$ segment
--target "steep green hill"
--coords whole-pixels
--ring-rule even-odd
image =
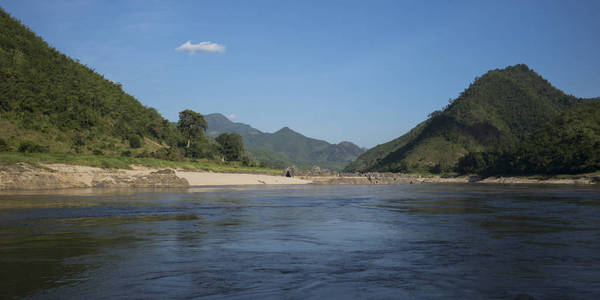
[[[353,143],[347,142],[342,142],[338,144],[331,144],[325,141],[309,138],[286,127],[283,128],[273,133],[264,133],[246,124],[240,123],[234,123],[221,114],[209,114],[205,116],[208,125],[207,134],[214,137],[221,133],[228,132],[234,132],[240,134],[243,138],[244,142],[251,157],[259,161],[275,166],[295,165],[301,168],[309,168],[314,165],[335,170],[339,170],[344,166],[356,159],[364,151]]]
[[[468,154],[459,161],[458,171],[462,173],[477,173],[483,175],[494,175],[575,174],[593,172],[600,170],[600,103],[588,103],[571,108],[556,118],[548,122],[527,137],[514,148],[501,151],[494,149],[483,152],[473,152]]]
[[[154,109],[143,105],[133,97],[123,92],[120,84],[107,80],[92,69],[79,63],[54,49],[39,37],[0,8],[0,129],[0,137],[4,142],[6,150],[16,150],[24,144],[37,145],[48,151],[57,152],[69,152],[117,154],[135,148],[139,151],[152,151],[163,148],[169,144],[176,144],[179,137],[177,130]]]
[[[406,134],[397,139],[369,150],[348,166],[347,171],[389,171],[396,172],[429,171],[436,172],[454,170],[459,159],[468,153],[496,149],[509,149],[514,147],[546,122],[558,116],[568,109],[587,101],[563,93],[525,65],[516,65],[500,70],[493,70],[476,79],[463,93],[442,111],[433,112],[428,119]]]

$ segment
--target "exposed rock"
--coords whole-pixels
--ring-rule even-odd
[[[161,174],[174,175],[177,173],[174,170],[170,169],[161,169],[163,170],[159,170],[151,173],[152,174]]]
[[[321,171],[320,167],[315,165],[315,166],[312,167],[310,171],[310,175],[313,176],[319,176],[321,175]]]
[[[538,179],[518,177],[493,177],[485,178],[473,176],[469,177],[464,176],[456,177],[445,177],[430,175],[416,175],[396,173],[380,173],[375,172],[361,174],[351,173],[339,174],[336,176],[305,176],[301,178],[310,180],[315,184],[375,184],[379,185],[386,184],[408,184],[431,183],[472,183],[483,184],[488,183],[511,184],[575,184],[579,185],[596,184],[600,183],[600,181],[592,177],[584,177],[576,179],[564,179],[554,178]]]
[[[115,174],[110,174],[107,176],[93,180],[91,184],[92,187],[105,187],[103,188],[112,187],[186,187],[190,185],[186,179],[177,177],[175,171],[170,169],[164,169],[146,174],[139,175]]]
[[[51,165],[40,167],[33,166],[23,163],[9,165],[0,165],[0,190],[33,190],[54,189],[73,188],[96,187],[112,188],[117,187],[185,187],[189,186],[188,181],[183,178],[179,178],[174,170],[169,169],[159,170],[154,172],[114,170],[79,166]]]
[[[0,168],[0,190],[20,190],[43,189],[71,188],[86,187],[84,183],[71,180],[68,176],[64,176],[51,169],[47,169],[34,167],[28,164],[20,163],[12,165],[2,165]]]
[[[190,185],[186,179],[177,177],[176,172],[170,169],[164,169],[153,172],[148,175],[137,177],[133,185],[135,187],[186,187]]]
[[[297,166],[293,166],[286,168],[283,173],[283,176],[288,177],[294,177],[300,174],[299,170],[295,167]]]

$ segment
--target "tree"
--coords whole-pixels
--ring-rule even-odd
[[[190,148],[191,141],[203,137],[204,132],[207,128],[207,123],[202,115],[191,110],[185,110],[179,113],[179,120],[177,125],[178,129],[182,132],[185,137],[187,141],[186,148]]]
[[[235,133],[223,133],[216,138],[216,141],[220,144],[222,153],[227,161],[238,161],[242,159],[244,151],[243,145],[242,138],[239,134]]]

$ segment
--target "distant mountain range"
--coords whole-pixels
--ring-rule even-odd
[[[515,157],[513,149],[522,148],[521,144],[544,125],[572,109],[581,105],[598,103],[598,99],[583,99],[568,95],[556,88],[526,65],[521,64],[501,69],[491,70],[474,81],[457,99],[453,100],[441,111],[436,111],[430,114],[430,118],[419,124],[407,133],[393,140],[375,147],[362,154],[357,160],[346,167],[346,171],[434,172],[434,173],[454,171],[460,159],[470,153],[494,152],[499,153],[512,153],[510,157]],[[591,129],[582,133],[589,137],[587,141],[600,141]],[[580,124],[594,124],[592,114]],[[567,134],[566,129],[555,130],[557,134]],[[526,148],[542,147],[543,142]],[[506,164],[515,163],[507,160]],[[487,164],[496,165],[493,161]],[[574,136],[578,134],[567,133]]]
[[[278,167],[293,165],[302,168],[309,168],[315,165],[334,170],[340,170],[355,159],[365,151],[351,142],[342,142],[338,144],[331,144],[325,141],[307,137],[287,127],[281,129],[273,133],[265,133],[246,124],[233,122],[220,113],[212,113],[204,116],[208,126],[207,133],[210,137],[215,137],[222,133],[237,133],[241,135],[247,151],[253,159]]]

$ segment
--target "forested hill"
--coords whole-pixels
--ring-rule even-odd
[[[545,124],[513,148],[500,150],[492,149],[481,152],[472,152],[460,159],[457,171],[464,174],[473,173],[485,176],[494,175],[574,174],[589,173],[600,170],[600,103],[596,102],[576,106],[568,110],[556,118]]]
[[[241,135],[249,153],[256,160],[272,164],[289,165],[295,165],[301,168],[309,168],[314,165],[335,170],[339,170],[346,165],[351,162],[364,152],[361,148],[350,142],[342,142],[338,144],[331,144],[325,141],[307,137],[287,127],[285,127],[274,133],[265,133],[246,124],[232,122],[221,114],[215,113],[204,116],[208,125],[207,134],[210,136],[216,136],[222,132],[237,133]]]
[[[595,100],[577,98],[562,92],[524,64],[490,71],[478,78],[442,111],[434,111],[428,119],[403,136],[369,150],[347,167],[347,171],[381,171],[404,172],[420,171],[443,172],[455,170],[459,159],[468,153],[494,150],[513,149],[547,122],[558,117],[570,108]]]
[[[178,138],[176,128],[161,116],[155,109],[144,106],[133,97],[123,92],[120,84],[108,80],[88,67],[70,58],[48,45],[45,41],[0,8],[0,129],[0,139],[7,150],[14,150],[25,141],[30,141],[54,152],[117,153],[129,149],[133,141],[134,147],[151,150],[163,147],[163,145],[176,143]]]

